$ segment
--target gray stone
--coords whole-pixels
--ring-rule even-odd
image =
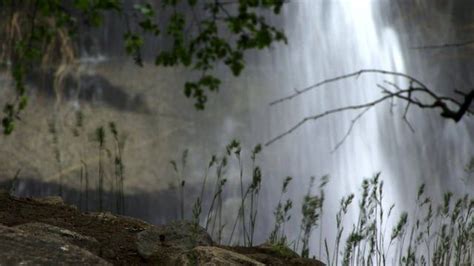
[[[58,196],[46,196],[48,197],[35,198],[34,200],[37,202],[44,203],[42,204],[57,205],[65,205],[65,204],[62,198]]]
[[[137,246],[139,254],[143,257],[147,259],[154,255],[172,252],[177,253],[187,252],[197,246],[209,246],[213,244],[212,240],[208,233],[200,226],[188,221],[179,221],[164,225],[155,227],[151,227],[137,234]]]
[[[82,248],[89,250],[98,250],[99,242],[94,238],[82,235],[78,233],[62,228],[42,223],[38,223],[29,223],[16,226],[14,227],[17,229],[34,234],[39,237],[46,238],[53,238],[61,241],[62,240]]]
[[[267,243],[258,246],[250,247],[232,246],[234,247],[221,247],[231,251],[245,256],[253,260],[257,261],[266,265],[278,266],[293,265],[307,265],[322,266],[326,265],[316,259],[303,258],[289,248],[283,245],[282,246],[272,245]]]
[[[0,265],[111,265],[102,259],[86,250],[80,248],[65,241],[58,240],[53,237],[42,237],[29,232],[0,225]]]
[[[106,222],[117,220],[117,217],[113,214],[110,212],[96,212],[88,214],[102,221],[108,221]]]
[[[217,247],[205,246],[200,246],[195,248],[191,252],[181,255],[179,259],[176,263],[176,265],[204,265],[208,266],[227,265],[246,265],[251,266],[258,265],[266,265],[244,255],[228,250]]]
[[[87,215],[95,218],[101,221],[112,223],[116,223],[119,222],[121,223],[126,222],[132,224],[130,225],[132,226],[124,228],[130,232],[139,232],[151,227],[153,227],[154,226],[142,220],[131,217],[113,214],[110,212],[93,212],[88,214]]]

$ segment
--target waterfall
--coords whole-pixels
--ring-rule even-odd
[[[456,123],[442,119],[436,111],[412,110],[407,117],[414,126],[414,133],[402,119],[404,103],[396,100],[392,114],[388,102],[371,109],[353,125],[353,129],[343,143],[335,150],[336,146],[343,138],[360,111],[352,111],[333,115],[314,121],[309,121],[284,138],[270,145],[266,150],[265,165],[271,179],[268,183],[274,193],[280,189],[282,177],[289,175],[296,179],[291,188],[291,197],[296,200],[306,194],[309,177],[329,174],[331,178],[327,191],[323,224],[334,224],[340,198],[352,193],[358,194],[363,179],[371,177],[380,170],[384,184],[384,204],[387,210],[392,203],[396,204],[394,218],[402,211],[411,211],[418,186],[425,183],[435,199],[448,189],[457,193],[472,193],[472,186],[468,187],[461,179],[463,167],[474,149],[472,137],[472,121]],[[366,69],[378,69],[406,73],[429,80],[428,84],[436,89],[435,76],[416,67],[421,65],[420,59],[409,58],[414,53],[408,49],[414,44],[402,43],[395,29],[386,21],[387,13],[379,6],[389,1],[367,0],[347,1],[343,0],[323,1],[291,1],[284,11],[285,26],[289,41],[288,47],[277,47],[269,56],[261,55],[256,63],[257,77],[264,79],[265,101],[268,103],[323,80]],[[315,115],[334,108],[364,103],[377,99],[383,94],[377,84],[385,85],[387,81],[396,83],[401,87],[407,86],[406,80],[375,74],[367,74],[354,78],[349,78],[325,85],[285,102],[257,111],[252,121],[253,135],[265,142],[309,116]],[[332,242],[335,237],[331,230],[323,230],[323,236]],[[259,81],[252,79],[245,84],[250,87],[260,85]],[[298,233],[297,228],[288,230],[293,238]],[[352,213],[352,222],[356,221],[357,215]],[[260,99],[256,93],[249,99]],[[300,212],[300,201],[294,207]]]
[[[395,32],[389,28],[381,27],[383,15],[374,10],[373,0],[362,1],[298,1],[289,4],[284,17],[288,18],[287,27],[290,42],[288,47],[275,49],[272,66],[264,70],[274,73],[272,83],[266,88],[270,101],[293,92],[293,88],[300,89],[326,79],[365,69],[371,68],[404,72],[405,66],[400,45]],[[338,149],[334,150],[338,142],[344,138],[358,112],[348,112],[326,117],[316,121],[309,121],[292,134],[273,144],[266,151],[271,157],[268,167],[272,172],[294,176],[296,180],[292,192],[295,197],[302,197],[309,177],[330,174],[331,178],[328,189],[328,216],[334,217],[341,197],[358,191],[362,180],[386,169],[387,162],[383,155],[384,145],[381,136],[381,130],[385,125],[384,114],[389,110],[388,106],[381,106],[370,110],[355,124],[352,131],[345,141]],[[396,81],[391,77],[368,74],[360,77],[347,79],[332,83],[289,101],[270,108],[265,115],[270,120],[264,139],[270,139],[280,132],[291,127],[305,117],[321,113],[327,110],[344,106],[365,103],[380,97],[380,90],[376,85],[384,80]],[[383,172],[383,177],[392,201],[398,201],[395,176],[390,173]]]

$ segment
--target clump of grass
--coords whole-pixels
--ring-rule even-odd
[[[331,260],[329,255],[329,251],[326,238],[325,241],[326,256],[327,258],[328,264],[333,265],[338,265],[339,257],[339,253],[340,243],[344,229],[343,224],[343,219],[346,214],[347,214],[349,206],[351,205],[354,198],[354,194],[350,194],[349,196],[345,197],[343,197],[340,201],[340,208],[337,214],[336,215],[336,230],[337,230],[335,243],[334,246],[332,260],[335,264],[330,264]]]
[[[9,191],[9,195],[14,196],[16,193],[16,189],[19,178],[21,171],[21,169],[18,169],[15,174],[11,181]]]
[[[93,206],[100,211],[109,210],[121,214],[125,214],[124,175],[124,167],[123,157],[126,140],[126,135],[120,133],[115,122],[109,122],[107,127],[103,126],[99,126],[93,131],[92,140],[98,148],[98,171],[97,184],[98,204]],[[85,129],[84,116],[81,111],[76,111],[74,125],[72,129],[72,133],[75,138],[82,142],[80,153],[79,186],[79,202],[78,206],[85,211],[89,211],[89,194],[90,188],[89,171],[89,164],[86,158],[86,134],[84,134]],[[114,170],[114,177],[110,179],[110,197],[105,201],[105,189],[106,170],[109,166],[106,159],[108,158]],[[110,133],[112,142],[108,143],[106,138],[107,132],[106,128]],[[111,150],[108,144],[112,145]],[[104,203],[108,203],[106,207]]]
[[[239,222],[241,223],[244,245],[245,245],[248,238],[246,226],[245,211],[246,206],[245,205],[245,201],[248,193],[244,192],[244,188],[243,179],[244,171],[241,156],[241,148],[240,143],[236,140],[232,140],[226,148],[227,156],[231,156],[231,155],[235,156],[236,160],[238,161],[240,192],[240,199],[241,201],[237,216],[233,226],[231,234],[228,240],[230,244],[232,241],[235,230]]]
[[[311,194],[311,191],[314,184],[315,178],[311,176],[309,187],[307,193],[304,198],[301,210],[302,212],[302,218],[301,223],[295,250],[298,250],[298,246],[301,238],[301,245],[302,243],[301,252],[301,256],[304,258],[309,258],[309,242],[311,234],[313,230],[318,224],[319,219],[321,214],[322,204],[321,196]]]
[[[85,160],[81,160],[81,174],[80,172],[81,178],[81,191],[84,190],[84,210],[87,211],[89,210],[89,176],[88,165],[86,161]],[[84,188],[85,189],[82,189],[82,180],[84,180],[85,181]],[[82,196],[81,197],[80,202],[82,202]],[[82,194],[82,192],[81,192],[81,196]]]
[[[52,137],[53,147],[53,152],[54,156],[58,169],[58,196],[62,197],[63,195],[63,156],[60,147],[60,136],[58,131],[59,129],[59,123],[57,120],[57,118],[55,114],[53,121],[52,120],[49,124],[49,133],[50,133]]]
[[[215,229],[217,225],[217,242],[220,244],[222,241],[222,232],[225,225],[222,222],[222,211],[223,199],[222,195],[224,187],[227,182],[227,178],[225,178],[226,169],[228,163],[227,158],[225,155],[220,159],[216,169],[216,181],[213,195],[212,200],[207,216],[205,227],[207,231],[211,222],[212,222],[212,227],[210,228],[210,232],[211,236],[214,236]]]
[[[228,242],[231,243],[237,226],[240,221],[242,228],[242,237],[244,246],[253,246],[258,211],[259,195],[261,189],[262,177],[262,173],[260,168],[256,163],[257,155],[261,152],[262,148],[261,145],[256,145],[252,151],[251,156],[251,168],[252,174],[250,183],[246,189],[244,187],[244,183],[243,179],[244,173],[244,169],[241,157],[241,147],[239,141],[233,140],[227,147],[227,153],[229,156],[233,154],[237,160],[239,169],[239,174],[241,201],[236,219],[233,225],[231,233]],[[246,208],[249,208],[248,216],[246,216]]]
[[[125,214],[125,207],[124,184],[124,174],[123,151],[124,151],[126,138],[124,137],[120,137],[116,124],[113,122],[109,122],[109,128],[111,133],[114,141],[114,162],[115,184],[116,192],[115,190],[116,200],[116,209],[117,213],[121,214]]]
[[[472,251],[474,247],[474,200],[467,195],[455,200],[453,193],[446,193],[442,201],[437,207],[425,192],[427,186],[421,185],[418,189],[413,211],[402,212],[392,228],[389,228],[395,204],[390,205],[387,211],[384,199],[384,183],[381,179],[381,174],[377,173],[371,178],[363,180],[360,193],[357,197],[358,205],[352,204],[356,198],[354,193],[340,199],[340,206],[335,218],[335,228],[328,227],[325,231],[336,230],[333,246],[329,244],[327,239],[322,238],[322,218],[326,196],[324,189],[329,180],[327,175],[321,178],[318,190],[319,194],[312,194],[316,178],[311,177],[309,187],[304,197],[301,208],[302,216],[295,239],[287,236],[285,231],[291,218],[293,199],[286,197],[292,177],[284,178],[278,201],[273,212],[275,221],[268,240],[273,249],[289,251],[288,247],[292,246],[294,251],[306,258],[310,257],[310,244],[315,246],[314,254],[318,254],[321,261],[324,252],[327,265],[472,265]],[[262,147],[256,146],[252,153],[251,177],[247,186],[240,143],[234,140],[226,148],[225,154],[219,159],[214,155],[206,166],[200,193],[193,206],[192,217],[196,226],[200,223],[208,174],[215,167],[216,181],[208,211],[204,221],[204,227],[218,243],[222,243],[222,232],[224,227],[222,214],[223,190],[227,180],[228,158],[233,156],[238,164],[238,175],[240,186],[240,205],[231,232],[228,243],[249,246],[254,245],[254,237],[259,207],[258,196],[261,189],[262,175],[261,169],[256,163],[256,158]],[[352,209],[359,218],[347,229],[345,217]],[[312,243],[310,239],[319,225],[319,239]],[[241,240],[231,241],[240,226]]]
[[[321,218],[320,226],[319,245],[319,258],[322,258],[322,242],[323,238],[322,234],[323,230],[323,215],[324,213],[323,208],[325,199],[325,195],[324,188],[327,184],[329,181],[329,175],[326,175],[321,178],[320,186],[319,184],[320,201],[319,210]]]
[[[180,206],[180,216],[181,220],[184,220],[185,206],[184,190],[185,190],[186,179],[185,172],[187,163],[188,153],[188,149],[184,150],[181,156],[181,168],[179,168],[177,163],[173,160],[169,162],[172,166],[175,173],[178,177]]]
[[[389,251],[392,244],[397,243],[394,241],[398,241],[399,245],[398,244],[397,250],[395,254],[401,254],[403,246],[403,242],[408,222],[408,214],[407,212],[403,212],[400,216],[398,221],[394,227],[393,226],[388,249]]]
[[[431,198],[425,195],[425,185],[421,185],[417,192],[413,213],[402,212],[390,233],[387,247],[385,247],[385,238],[387,234],[387,222],[390,218],[395,205],[391,205],[387,213],[384,210],[382,202],[383,196],[383,182],[379,180],[380,173],[371,178],[363,181],[358,210],[360,218],[352,225],[352,229],[348,234],[344,248],[339,245],[343,233],[342,218],[347,212],[354,195],[342,199],[340,209],[336,216],[336,240],[333,250],[333,256],[329,256],[329,247],[325,239],[326,256],[328,265],[339,265],[339,254],[343,254],[342,265],[397,265],[472,265],[472,252],[474,244],[474,201],[466,195],[453,202],[453,194],[449,192],[444,195],[443,200],[438,206],[435,215]]]
[[[464,169],[464,171],[466,174],[466,175],[463,179],[464,182],[469,183],[473,181],[474,179],[474,156],[472,156],[470,160],[466,165]]]
[[[438,205],[436,214],[434,218],[437,222],[435,225],[436,230],[433,248],[434,253],[431,259],[433,265],[472,265],[472,257],[474,245],[474,219],[473,215],[474,205],[474,200],[467,195],[454,201],[452,193],[449,192],[444,195],[442,203]]]
[[[103,202],[104,180],[104,170],[103,159],[103,155],[105,148],[105,130],[103,126],[99,126],[96,130],[95,134],[99,149],[98,150],[99,155],[98,168],[98,190],[99,206],[99,210],[101,213],[104,209],[103,208]]]
[[[84,115],[79,109],[75,114],[74,126],[72,130],[73,136],[81,142],[82,146],[79,152],[80,162],[80,171],[79,202],[78,206],[83,210],[88,211],[89,207],[89,178],[88,165],[85,159],[84,136],[84,132],[85,128],[84,121],[85,123]]]
[[[200,193],[192,205],[192,220],[194,225],[200,224],[203,211],[203,205],[207,181],[211,170],[215,168],[215,175],[216,179],[210,202],[209,208],[204,220],[203,226],[210,234],[216,238],[216,242],[221,243],[223,239],[223,230],[226,225],[223,222],[223,189],[228,180],[226,176],[229,165],[229,157],[235,158],[238,165],[238,171],[240,187],[240,204],[239,209],[228,239],[228,244],[232,243],[235,233],[239,231],[237,226],[241,226],[241,237],[239,242],[242,241],[245,246],[253,246],[255,236],[259,209],[259,197],[261,189],[262,179],[262,173],[260,168],[257,164],[257,158],[262,149],[261,145],[256,145],[251,153],[251,175],[249,184],[245,186],[244,175],[244,165],[241,156],[242,149],[238,141],[232,140],[226,147],[225,153],[220,157],[213,155],[210,160],[205,169],[202,180]],[[177,174],[181,172],[176,162],[172,161],[173,168]]]
[[[470,159],[469,163],[466,164],[465,169],[464,169],[467,174],[474,174],[474,156]]]
[[[250,203],[249,232],[250,230],[249,237],[249,246],[253,246],[258,211],[259,195],[261,187],[262,181],[262,175],[261,168],[256,165],[256,157],[262,151],[261,145],[257,145],[253,150],[251,155],[252,165],[252,181],[248,188],[248,194],[250,194]]]
[[[200,194],[196,199],[195,203],[193,205],[193,209],[192,214],[193,219],[192,219],[195,225],[199,225],[202,212],[202,206],[206,184],[208,177],[209,172],[216,163],[217,159],[215,155],[212,155],[210,160],[205,170],[205,172],[201,186],[201,190]]]
[[[205,170],[205,173],[202,180],[203,180],[201,186],[201,191],[199,195],[196,199],[193,205],[192,212],[192,231],[194,239],[196,239],[198,234],[201,216],[203,210],[202,209],[203,200],[206,187],[206,184],[208,177],[209,172],[216,163],[217,159],[215,155],[213,155],[210,160]],[[221,185],[224,186],[225,183]],[[207,226],[207,221],[206,223],[206,228]]]
[[[283,182],[281,192],[278,203],[273,213],[275,218],[275,221],[273,229],[270,234],[269,241],[270,245],[281,246],[288,246],[288,241],[285,232],[285,223],[291,219],[291,215],[289,212],[291,211],[293,204],[292,200],[288,198],[285,202],[283,199],[284,195],[287,193],[288,187],[293,177],[286,177]]]
[[[288,258],[294,257],[295,255],[294,251],[288,246],[291,246],[287,243],[279,242],[277,243],[271,244],[270,249],[275,252],[280,256]]]

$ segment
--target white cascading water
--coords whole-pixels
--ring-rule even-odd
[[[280,47],[273,53],[279,53],[281,49],[287,49],[271,68],[264,70],[271,73],[277,73],[275,83],[265,88],[273,100],[293,92],[293,88],[300,89],[325,79],[369,68],[390,70],[404,72],[404,64],[398,40],[395,33],[390,29],[379,28],[381,17],[373,12],[373,4],[371,0],[355,1],[318,1],[308,0],[289,3],[286,15],[289,44],[287,48]],[[368,112],[359,120],[346,140],[338,149],[334,150],[338,142],[343,138],[350,126],[351,121],[360,111],[337,114],[315,121],[310,121],[285,138],[272,144],[266,151],[270,161],[268,167],[276,176],[292,175],[296,179],[292,185],[292,197],[296,200],[306,193],[306,185],[310,176],[320,176],[330,173],[331,179],[327,188],[328,194],[326,205],[327,224],[333,223],[341,197],[358,191],[363,179],[371,176],[377,172],[386,169],[379,135],[381,123],[379,114],[389,109],[377,107]],[[376,84],[384,80],[370,74],[362,77],[338,81],[302,95],[290,101],[269,108],[270,126],[265,138],[268,139],[289,128],[305,117],[320,113],[333,108],[363,103],[376,99],[380,94]],[[384,171],[383,176],[392,201],[397,201],[397,192],[391,184],[391,177]],[[275,191],[281,186],[280,182],[276,182]],[[299,213],[299,203],[294,206]],[[334,235],[326,235],[331,240]],[[391,77],[383,78],[393,81]],[[353,220],[357,219],[354,212]]]
[[[418,186],[425,182],[429,191],[439,197],[441,191],[452,190],[456,192],[469,193],[461,181],[452,179],[460,177],[463,165],[469,157],[474,145],[466,126],[448,121],[441,121],[441,131],[445,137],[425,142],[424,134],[434,134],[428,128],[434,121],[443,120],[436,111],[412,111],[409,116],[415,120],[415,133],[402,121],[403,103],[397,101],[392,114],[388,103],[370,109],[354,126],[350,134],[340,147],[334,150],[351,126],[351,122],[361,110],[336,114],[314,121],[309,121],[291,134],[267,147],[265,154],[265,169],[271,180],[267,184],[275,194],[279,191],[283,177],[289,174],[295,178],[289,194],[297,202],[294,208],[296,213],[300,212],[300,203],[296,200],[306,194],[309,177],[329,174],[331,178],[328,186],[323,224],[330,226],[323,230],[323,238],[328,238],[331,244],[336,230],[332,230],[341,197],[351,193],[358,194],[363,179],[371,177],[381,170],[385,194],[384,205],[388,208],[392,203],[396,203],[395,218],[402,211],[411,209]],[[382,0],[337,0],[329,1],[303,0],[290,2],[284,11],[285,27],[289,41],[288,46],[280,46],[268,56],[262,55],[257,62],[255,77],[266,80],[263,87],[267,103],[323,80],[365,69],[377,69],[407,73],[403,49],[396,32],[384,24],[384,15],[377,6]],[[261,142],[267,141],[293,126],[304,118],[335,108],[364,103],[377,99],[383,94],[376,84],[385,85],[385,81],[395,82],[401,87],[407,86],[406,80],[375,74],[367,74],[354,78],[344,79],[318,88],[290,100],[257,112],[252,120],[252,137],[259,136]],[[296,238],[299,222],[294,217],[293,225],[287,228],[291,237]],[[432,165],[434,159],[429,156],[436,156],[436,160],[444,161],[445,165]],[[437,155],[425,146],[435,145],[434,151],[443,154]],[[438,141],[450,143],[449,147],[438,146]],[[358,214],[353,211],[351,224],[356,221]],[[249,87],[259,85],[258,81],[249,81]],[[446,168],[450,168],[449,176],[441,176]],[[318,251],[318,242],[313,240],[312,247]],[[261,101],[257,93],[249,98]],[[319,231],[315,231],[314,240],[319,240]]]

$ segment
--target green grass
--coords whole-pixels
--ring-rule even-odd
[[[274,223],[267,242],[276,249],[291,248],[303,257],[315,257],[329,265],[472,265],[474,246],[474,199],[468,195],[457,198],[450,192],[444,194],[442,202],[434,202],[425,192],[427,185],[421,185],[415,195],[414,209],[407,212],[401,212],[399,217],[392,216],[396,209],[396,204],[387,205],[384,199],[384,183],[380,172],[371,178],[363,180],[359,195],[351,194],[341,199],[339,209],[335,218],[336,224],[325,225],[324,232],[335,231],[335,240],[325,239],[320,229],[319,238],[313,233],[315,229],[321,227],[325,204],[325,187],[329,181],[329,176],[324,176],[319,180],[318,193],[313,195],[316,179],[312,176],[307,193],[303,196],[299,223],[290,223],[294,200],[286,195],[292,178],[284,178],[278,201],[274,205]],[[223,243],[222,211],[223,190],[229,175],[225,170],[229,167],[227,157],[234,156],[237,165],[240,188],[240,206],[233,223],[227,244],[253,246],[258,210],[264,206],[256,200],[261,189],[262,172],[256,164],[256,153],[251,153],[251,176],[244,176],[241,144],[234,141],[227,146],[226,152],[216,171],[217,181],[211,202],[206,221],[203,225],[218,243]],[[199,222],[205,197],[204,188],[208,178],[209,169],[214,166],[216,159],[212,157],[203,179],[201,193],[194,205],[193,212],[194,221]],[[349,227],[345,217],[348,212],[355,213],[359,216]],[[298,225],[298,234],[290,236],[286,234],[288,227]],[[215,223],[219,224],[219,231],[215,230]]]

